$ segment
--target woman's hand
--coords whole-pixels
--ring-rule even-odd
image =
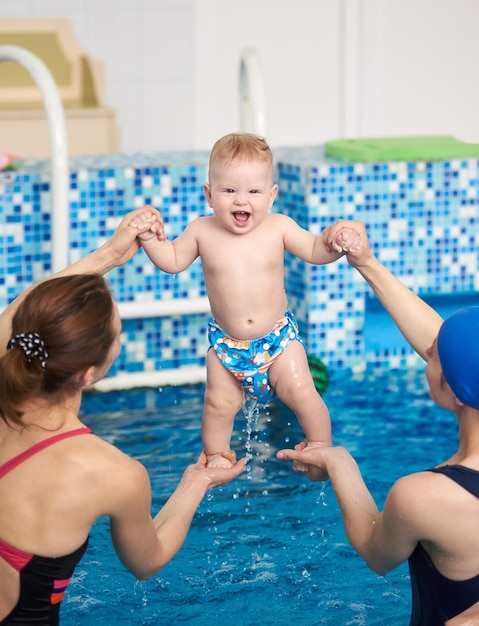
[[[329,446],[308,446],[304,441],[295,446],[294,450],[290,449],[284,449],[277,452],[276,457],[281,460],[293,460],[293,469],[301,468],[299,470],[307,476],[313,482],[325,482],[329,477],[326,466],[325,459],[326,454],[333,449]]]
[[[223,455],[233,466],[229,468],[212,467],[214,468],[207,467],[207,457],[204,449],[199,457],[197,462],[187,467],[183,475],[183,479],[195,478],[196,476],[201,475],[207,480],[207,490],[222,485],[226,484],[243,472],[247,461],[245,457],[237,462],[235,453],[231,450],[223,453]]]
[[[98,251],[107,254],[113,267],[117,267],[122,265],[128,261],[136,254],[140,247],[140,243],[137,239],[138,229],[130,225],[138,219],[138,216],[142,215],[147,211],[150,216],[159,224],[163,225],[163,223],[160,212],[149,206],[140,208],[125,215],[111,237]]]
[[[339,220],[334,224],[326,228],[322,234],[324,245],[331,251],[345,253],[349,264],[353,267],[358,268],[367,262],[373,255],[369,243],[366,231],[365,226],[362,222],[355,220]]]
[[[161,214],[152,207],[147,206],[130,215],[129,227],[136,229],[138,239],[143,242],[155,238],[160,241],[164,241],[166,238],[164,227],[164,225]]]

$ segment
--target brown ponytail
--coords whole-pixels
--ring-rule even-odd
[[[49,396],[66,396],[80,389],[80,382],[77,375],[91,366],[98,366],[105,362],[114,339],[112,324],[114,309],[114,302],[105,280],[98,274],[88,274],[55,278],[40,283],[28,294],[20,305],[12,320],[12,337],[26,333],[35,333],[41,338],[47,353],[44,368],[38,358],[27,359],[23,348],[16,344],[0,357],[0,417],[9,422],[20,423],[22,414],[18,407],[25,401],[38,394]]]

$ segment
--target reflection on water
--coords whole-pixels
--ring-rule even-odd
[[[384,579],[371,572],[350,547],[344,535],[337,504],[329,484],[314,484],[274,457],[278,449],[292,446],[303,437],[294,415],[276,401],[265,409],[251,406],[237,416],[232,443],[238,457],[249,456],[248,471],[233,483],[209,493],[199,508],[190,533],[181,552],[151,580],[141,584],[123,569],[110,544],[107,520],[100,520],[94,528],[89,548],[72,581],[62,609],[64,626],[154,625],[188,624],[202,626],[233,620],[255,626],[267,623],[284,626],[297,622],[301,626],[363,624],[369,626],[402,626],[408,623],[410,600],[407,565],[401,566]],[[325,397],[331,413],[335,443],[347,446],[357,459],[370,489],[381,506],[390,484],[406,471],[415,471],[432,466],[454,450],[455,416],[435,407],[426,392],[422,372],[398,371],[333,377]],[[152,479],[155,513],[175,487],[186,465],[195,460],[201,449],[200,426],[203,396],[202,386],[88,395],[83,402],[84,420],[94,431],[146,465]]]

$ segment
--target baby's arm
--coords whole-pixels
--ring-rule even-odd
[[[137,239],[141,244],[150,260],[161,270],[168,273],[179,273],[188,267],[198,257],[198,247],[193,227],[188,228],[178,237],[172,241],[168,241],[165,234],[164,224],[160,214],[146,206],[143,211],[138,212],[129,223],[129,228],[138,230]]]
[[[361,229],[357,228],[355,222],[347,220],[342,220],[343,228],[334,230],[334,237],[326,237],[324,233],[331,232],[331,226],[319,236],[299,226],[293,219],[287,216],[275,215],[277,222],[282,231],[285,249],[302,260],[317,265],[327,264],[335,261],[350,251],[360,249],[362,245]]]

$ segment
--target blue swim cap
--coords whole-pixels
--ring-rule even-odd
[[[452,391],[461,402],[479,411],[479,305],[459,310],[445,320],[440,329],[437,340],[438,353],[444,376]]]

